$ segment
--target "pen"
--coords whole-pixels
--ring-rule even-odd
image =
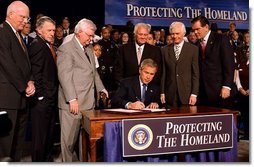
[[[136,100],[141,101],[137,96],[136,95]]]

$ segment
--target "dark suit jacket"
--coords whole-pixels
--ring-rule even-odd
[[[48,100],[46,101],[49,102],[57,102],[58,83],[57,74],[57,68],[51,52],[49,47],[46,43],[41,37],[37,35],[35,39],[32,42],[28,50],[29,50],[29,55],[31,63],[33,76],[34,76],[36,91],[35,97],[37,98],[39,97],[43,97]]]
[[[179,97],[182,104],[187,105],[189,102],[189,98],[191,94],[198,95],[199,91],[199,76],[198,53],[198,48],[194,45],[187,42],[184,42],[178,61],[176,61],[174,50],[174,44],[168,45],[162,48],[162,54],[163,70],[161,86],[162,92],[165,96],[167,102],[172,105],[174,100],[176,97],[176,91],[178,91]]]
[[[119,83],[121,79],[132,76],[139,75],[139,67],[138,63],[136,50],[135,43],[129,43],[119,47],[118,53],[116,58],[115,71],[115,78],[118,83]],[[154,79],[155,82],[159,84],[160,83],[161,67],[161,55],[160,48],[149,44],[145,44],[143,52],[141,59],[141,63],[144,59],[150,58],[152,59],[158,64],[159,68]]]
[[[25,107],[25,101],[26,99],[25,94],[25,90],[27,86],[28,81],[32,79],[31,74],[31,68],[27,52],[24,52],[18,40],[18,39],[8,23],[4,22],[4,23],[0,25],[0,82],[0,108],[13,109],[20,109]]]
[[[25,40],[23,36],[23,40],[27,47],[29,47],[30,44],[33,41],[34,38],[32,38],[31,36],[27,36],[28,40],[26,41]],[[26,42],[28,42],[26,43]]]
[[[125,105],[129,102],[135,102],[139,99],[141,99],[141,94],[140,85],[139,76],[136,76],[132,77],[126,78],[122,80],[119,87],[113,97],[111,102],[112,106],[112,108],[125,108]],[[144,101],[145,106],[148,106],[151,102],[155,102],[159,104],[160,104],[160,92],[159,87],[155,84],[151,82],[150,81],[147,88],[145,102]]]
[[[226,35],[220,34],[213,32],[211,32],[206,45],[205,54],[205,59],[202,59],[202,54],[201,56],[202,51],[200,50],[199,60],[200,62],[200,75],[202,90],[201,88],[199,92],[204,91],[207,97],[209,104],[215,104],[219,102],[220,98],[220,93],[222,86],[227,86],[231,88],[233,87],[234,67],[234,57],[233,50],[230,44],[229,39]],[[201,45],[200,48],[201,50]]]

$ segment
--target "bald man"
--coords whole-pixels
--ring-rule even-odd
[[[19,33],[30,20],[29,13],[29,9],[27,5],[20,1],[14,1],[8,6],[6,16],[6,20],[0,26],[0,93],[0,111],[6,111],[6,120],[11,126],[10,131],[0,134],[0,161],[20,161],[22,154],[22,148],[24,139],[25,129],[27,122],[26,98],[34,95],[35,91],[34,82],[32,81],[31,68],[28,56],[26,47]],[[5,128],[5,125],[0,125],[1,128]]]

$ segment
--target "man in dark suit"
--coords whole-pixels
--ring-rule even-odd
[[[161,61],[161,55],[160,48],[155,46],[153,46],[147,43],[147,38],[149,33],[151,29],[151,26],[145,23],[138,23],[137,25],[136,23],[134,30],[135,38],[135,42],[133,43],[129,43],[120,47],[118,53],[116,57],[115,72],[115,76],[116,82],[118,82],[119,83],[121,79],[128,77],[134,76],[139,74],[139,68],[140,62],[141,62],[145,59],[150,58],[154,60],[158,65],[158,71],[154,79],[154,81],[158,84],[160,83]]]
[[[169,30],[173,40],[173,43],[162,48],[163,72],[161,86],[161,99],[162,103],[166,102],[170,105],[174,106],[187,105],[194,105],[196,104],[199,86],[199,77],[198,54],[198,48],[194,45],[184,41],[184,38],[186,31],[185,25],[181,22],[173,22],[170,26]]]
[[[21,32],[21,35],[26,46],[28,47],[34,38],[30,37],[29,34],[31,30],[31,23],[30,22],[26,24],[24,28]]]
[[[198,101],[200,105],[207,105],[221,107],[227,107],[231,100],[232,94],[233,94],[231,90],[233,86],[234,70],[234,59],[233,50],[230,44],[229,39],[226,35],[219,34],[211,31],[209,27],[209,22],[207,18],[203,16],[198,16],[191,21],[192,25],[192,29],[193,29],[198,39],[203,42],[199,44],[200,50],[199,58],[200,72],[200,82],[199,97]]]
[[[27,122],[26,97],[32,96],[35,92],[34,82],[32,81],[31,68],[26,48],[20,36],[19,31],[23,29],[26,23],[30,20],[29,13],[29,9],[27,5],[20,1],[14,1],[8,6],[6,16],[6,21],[0,25],[0,93],[0,111],[6,111],[8,116],[7,117],[8,121],[6,122],[11,122],[12,129],[5,135],[0,137],[0,162],[2,158],[7,158],[6,162],[7,161],[20,161],[22,154],[22,150],[24,139],[25,130]],[[5,126],[1,126],[1,128],[5,128]]]
[[[74,30],[70,29],[70,21],[68,17],[64,17],[62,20],[61,26],[62,25],[63,26],[64,34],[63,33],[64,37],[68,36],[68,35],[73,33],[73,31]]]
[[[159,87],[155,84],[150,82],[153,80],[153,79],[157,71],[158,67],[156,63],[151,59],[144,59],[141,64],[139,70],[139,76],[135,76],[123,79],[120,84],[120,85],[112,99],[111,103],[113,108],[117,108],[138,109],[142,109],[146,107],[149,108],[157,108],[159,107],[160,99],[160,92]]]
[[[37,90],[35,95],[32,99],[30,104],[31,106],[32,135],[32,162],[41,162],[52,161],[53,159],[51,156],[53,145],[53,133],[55,121],[55,117],[58,112],[57,107],[58,82],[57,75],[57,70],[56,63],[50,48],[50,45],[53,44],[54,39],[55,27],[55,22],[50,18],[46,16],[42,16],[36,23],[36,29],[37,35],[31,44],[29,48],[29,54],[32,68],[32,72],[35,80],[36,90]]]

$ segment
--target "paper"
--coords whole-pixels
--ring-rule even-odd
[[[119,108],[115,109],[104,109],[100,111],[110,112],[123,113],[129,113],[127,114],[134,113],[141,113],[156,112],[162,112],[170,110],[168,109],[154,109],[146,108],[138,110],[132,109],[128,109]]]
[[[127,113],[141,113],[145,111],[141,110],[136,110],[128,109],[119,108],[115,109],[104,109],[101,111],[112,112]]]
[[[149,108],[145,108],[141,110],[143,110],[153,112],[160,112],[169,111],[169,109],[153,109]]]

